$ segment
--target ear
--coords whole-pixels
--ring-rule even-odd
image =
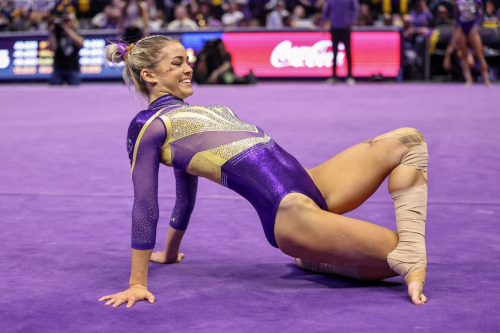
[[[141,72],[141,77],[144,82],[152,83],[157,83],[158,81],[156,77],[153,72],[147,69],[143,69]]]

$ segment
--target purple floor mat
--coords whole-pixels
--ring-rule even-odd
[[[76,89],[39,86],[0,86],[0,161],[0,240],[4,248],[0,253],[2,297],[0,304],[0,332],[140,332],[404,332],[408,331],[475,332],[500,332],[497,287],[500,274],[500,166],[500,85],[488,90],[481,85],[467,89],[461,85],[405,85],[391,84],[347,86],[329,86],[313,83],[268,84],[251,87],[195,87],[195,95],[187,100],[190,104],[220,104],[230,106],[241,119],[261,127],[306,167],[313,167],[353,144],[399,127],[417,127],[427,138],[430,153],[427,240],[429,263],[425,293],[430,301],[420,308],[411,304],[401,277],[373,283],[311,273],[296,268],[291,259],[267,243],[257,215],[249,203],[230,190],[201,179],[195,209],[181,249],[187,258],[179,265],[150,264],[149,289],[157,296],[155,305],[139,302],[132,309],[107,307],[97,301],[101,296],[121,291],[128,287],[132,190],[126,146],[126,133],[130,120],[142,107],[123,85],[85,85]],[[384,183],[371,199],[349,215],[395,229],[393,205]],[[173,173],[164,166],[160,174],[160,220],[156,250],[162,249],[175,196]]]

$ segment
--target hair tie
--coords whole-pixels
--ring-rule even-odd
[[[116,44],[117,48],[117,50],[121,55],[121,57],[120,57],[122,61],[126,61],[128,54],[133,48],[135,46],[133,43],[128,46],[126,44],[120,43],[121,44]]]

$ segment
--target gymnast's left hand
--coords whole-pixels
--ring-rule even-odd
[[[155,299],[154,295],[150,292],[149,292],[145,286],[137,284],[134,284],[128,289],[122,292],[112,295],[105,296],[100,298],[99,301],[103,301],[107,300],[106,305],[114,304],[112,306],[114,309],[122,304],[127,303],[127,308],[132,307],[137,301],[146,300],[150,303],[154,303]]]

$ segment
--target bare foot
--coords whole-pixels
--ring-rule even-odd
[[[177,255],[172,258],[168,258],[165,252],[158,251],[156,252],[151,254],[150,261],[162,264],[167,264],[178,263],[182,261],[182,259],[186,256],[182,253],[181,253]]]
[[[465,82],[465,86],[468,88],[472,86],[473,82],[472,80],[468,80]]]
[[[426,275],[426,269],[420,269],[410,273],[407,277],[406,281],[408,285],[408,293],[414,305],[422,305],[426,303],[427,299],[423,292],[423,288]]]
[[[299,258],[295,258],[295,262],[297,267],[302,268],[300,269],[312,270],[314,271],[312,266],[313,262],[306,260],[301,259]]]

